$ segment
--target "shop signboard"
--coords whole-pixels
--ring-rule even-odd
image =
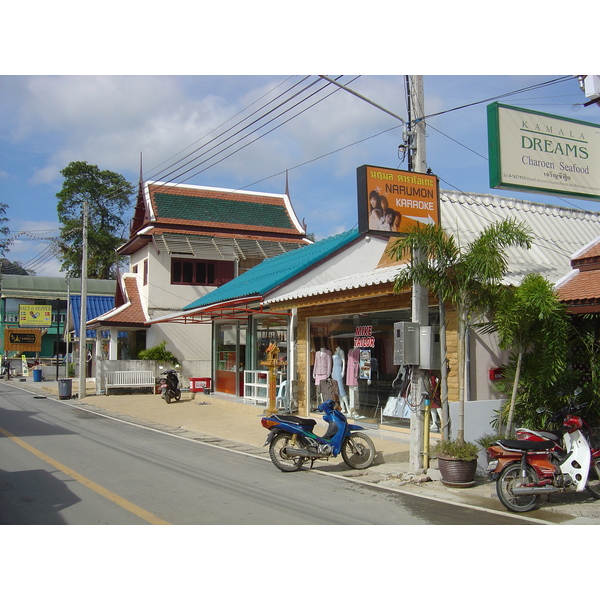
[[[439,188],[437,176],[433,175],[366,165],[357,168],[359,232],[364,233],[368,231],[392,234],[402,234],[416,223],[439,224]]]
[[[50,328],[52,324],[52,305],[29,305],[21,304],[19,307],[19,327],[37,327]]]
[[[40,329],[26,329],[6,328],[4,331],[4,347],[5,351],[29,352],[41,352],[41,343],[42,333]]]
[[[600,125],[549,114],[494,103],[487,106],[490,187],[553,195],[561,195],[600,201]]]

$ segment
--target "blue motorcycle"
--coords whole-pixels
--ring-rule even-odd
[[[375,458],[375,447],[370,437],[357,431],[365,429],[361,426],[349,424],[344,414],[336,409],[334,400],[327,400],[318,407],[319,411],[325,413],[322,419],[329,424],[326,432],[321,438],[312,431],[317,422],[313,419],[287,415],[272,414],[261,418],[261,425],[270,431],[264,445],[269,445],[269,454],[274,465],[283,472],[291,472],[299,470],[306,460],[311,460],[311,468],[315,460],[322,459],[327,460],[332,457],[337,457],[340,452],[345,463],[351,468],[364,469],[370,466]]]

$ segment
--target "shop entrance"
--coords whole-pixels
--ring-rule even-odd
[[[243,377],[246,349],[246,343],[247,323],[236,321],[238,322],[222,323],[216,324],[216,346],[215,369],[215,391],[238,396],[243,396]]]

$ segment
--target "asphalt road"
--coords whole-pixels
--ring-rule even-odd
[[[281,473],[268,460],[107,418],[49,398],[37,398],[30,392],[0,383],[0,524],[85,524],[286,525],[425,525],[503,525],[528,523],[509,514],[503,515],[383,490],[306,470],[294,473]]]

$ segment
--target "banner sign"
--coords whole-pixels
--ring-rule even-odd
[[[394,234],[402,233],[417,222],[431,224],[439,224],[439,198],[438,179],[434,175],[363,165],[357,169],[359,231],[363,233],[370,231]]]
[[[39,327],[50,328],[52,324],[52,305],[19,305],[19,327]]]
[[[38,329],[14,329],[6,328],[4,331],[4,347],[5,351],[29,352],[40,352],[41,350],[42,331]]]
[[[494,103],[487,106],[490,188],[511,189],[526,192],[568,196],[600,201],[600,125],[534,111]]]

